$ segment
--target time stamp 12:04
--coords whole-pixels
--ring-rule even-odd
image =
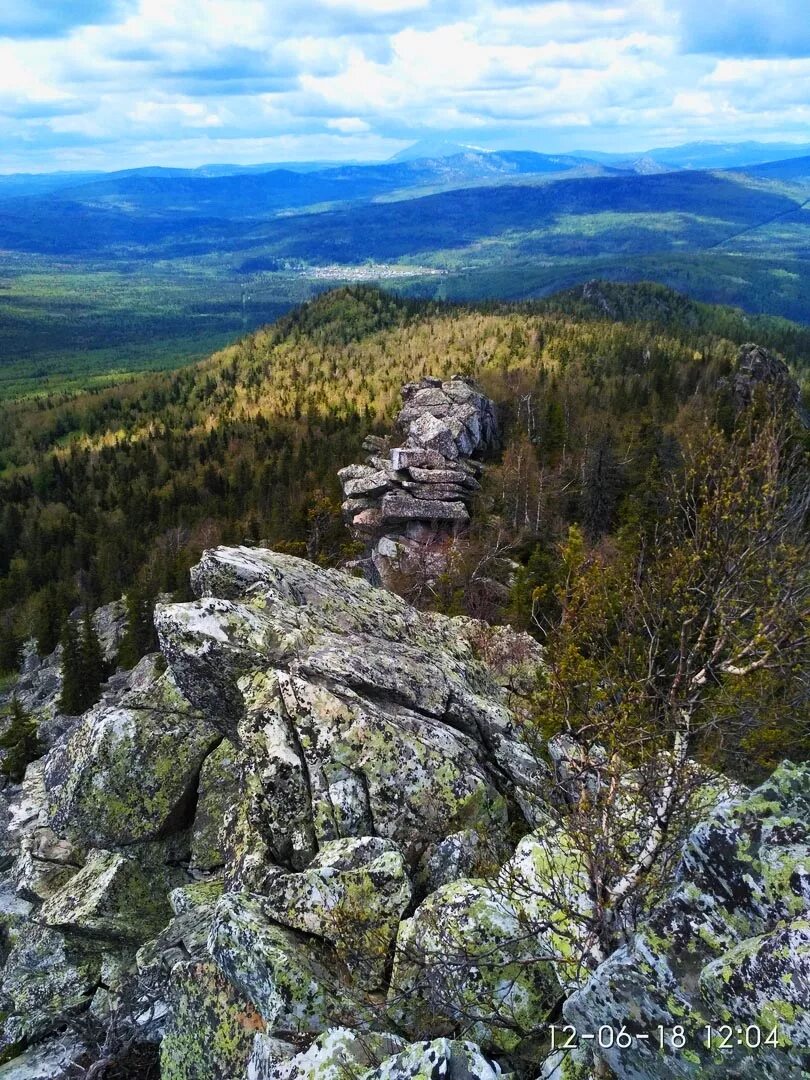
[[[590,1043],[602,1049],[627,1049],[635,1045],[649,1045],[659,1049],[682,1050],[688,1047],[689,1035],[682,1025],[658,1026],[649,1032],[634,1032],[623,1026],[602,1025],[593,1032],[580,1032],[571,1025],[553,1025],[549,1026],[552,1050],[573,1050],[582,1042]],[[711,1051],[729,1051],[738,1047],[753,1050],[762,1047],[776,1047],[785,1045],[785,1039],[780,1034],[778,1026],[763,1028],[758,1025],[721,1025],[705,1025],[700,1033],[699,1041],[702,1048]]]

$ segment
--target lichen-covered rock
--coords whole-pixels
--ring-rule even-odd
[[[210,961],[196,960],[175,964],[171,974],[171,1017],[160,1047],[161,1080],[227,1080],[244,1077],[256,1033],[265,1030],[263,1019],[252,1003],[244,998],[235,987]]]
[[[31,1041],[63,1027],[66,1015],[90,1003],[98,983],[101,967],[101,952],[91,944],[71,941],[62,934],[49,928],[32,925],[19,935],[6,961],[0,985],[0,1003],[4,1014],[2,1042],[4,1047],[24,1041]]]
[[[512,906],[519,921],[542,947],[552,964],[557,981],[565,990],[572,991],[581,984],[585,974],[583,959],[588,953],[593,907],[587,863],[575,841],[563,831],[547,826],[521,838],[513,856],[501,869],[496,879],[496,887]]]
[[[797,1048],[805,1047],[810,1055],[810,920],[806,917],[781,925],[771,933],[748,939],[705,967],[700,975],[700,993],[709,1013],[721,1020],[746,1027],[752,1025],[768,1032],[777,1028],[785,1044]]]
[[[286,1077],[290,1061],[298,1055],[298,1048],[292,1043],[261,1033],[255,1036],[252,1050],[247,1069],[247,1080],[281,1080]]]
[[[633,1031],[644,1032],[681,1025],[686,1045],[658,1050],[656,1040],[634,1041],[630,1047],[599,1050],[619,1080],[709,1080],[732,1075],[760,1080],[799,1080],[804,1076],[810,1040],[801,1000],[806,1003],[808,982],[807,923],[810,910],[810,766],[785,764],[764,784],[745,798],[725,802],[693,832],[684,848],[677,889],[653,913],[632,942],[609,957],[564,1007],[565,1020],[582,1030],[630,1022]],[[727,1048],[721,1049],[717,1033],[710,1049],[706,1044],[706,1027],[718,1028],[729,1024],[733,1032]],[[761,1046],[749,1049],[741,1034],[751,1023],[759,1027]]]
[[[454,833],[439,841],[426,852],[422,876],[426,893],[434,892],[444,885],[464,877],[476,877],[491,858],[482,837],[473,829],[467,829]]]
[[[66,1080],[70,1075],[75,1075],[74,1066],[86,1057],[89,1048],[75,1035],[66,1033],[34,1046],[0,1067],[0,1080]]]
[[[506,809],[500,786],[533,785],[543,770],[521,739],[520,728],[508,706],[510,692],[473,653],[468,623],[416,612],[401,600],[340,572],[320,570],[302,560],[256,549],[218,549],[205,554],[193,577],[200,602],[159,608],[155,621],[177,681],[195,705],[229,701],[224,732],[239,743],[243,766],[240,802],[229,814],[224,836],[228,887],[263,891],[276,866],[302,870],[325,841],[374,833],[396,841],[410,862],[417,860],[428,845],[454,831],[475,826],[495,832],[506,823]],[[226,600],[208,598],[215,588]]]
[[[389,993],[389,1011],[398,1024],[408,1030],[450,1035],[459,1024],[482,1046],[519,1054],[521,1043],[537,1034],[541,1019],[560,992],[549,948],[523,919],[521,909],[495,885],[472,879],[462,879],[441,887],[422,903],[411,918],[401,923]]]
[[[167,1022],[172,1013],[170,990],[174,968],[192,961],[210,962],[207,946],[216,904],[222,892],[222,884],[213,883],[198,883],[173,890],[170,896],[176,915],[154,939],[141,946],[135,957],[137,973],[137,1004],[135,1010],[136,1023],[143,1037],[158,1043],[165,1034]]]
[[[148,940],[168,922],[172,914],[168,900],[169,874],[163,870],[150,874],[142,866],[140,861],[116,852],[93,850],[89,853],[85,866],[45,903],[38,914],[38,919],[43,925],[93,939],[106,939],[137,943]]]
[[[306,1051],[286,1058],[280,1056],[277,1046],[264,1037],[257,1037],[253,1055],[248,1067],[248,1080],[359,1080],[390,1057],[402,1051],[406,1045],[405,1040],[395,1035],[371,1031],[360,1032],[342,1027],[331,1029],[319,1036]]]
[[[225,894],[216,907],[208,945],[210,953],[221,971],[257,1009],[270,1033],[280,1035],[304,1032],[318,1033],[335,1023],[344,1022],[351,1011],[350,1004],[341,991],[334,969],[327,967],[329,951],[325,945],[274,923],[272,910],[264,898],[244,893]]]
[[[200,771],[196,809],[191,837],[191,867],[196,870],[210,872],[223,866],[225,859],[222,831],[226,816],[238,802],[241,784],[241,770],[237,750],[229,740],[225,739],[206,758]]]
[[[762,393],[770,404],[797,413],[805,426],[810,426],[810,419],[801,403],[801,394],[799,385],[793,377],[786,363],[774,353],[754,343],[746,343],[740,347],[737,359],[737,368],[731,382],[734,405],[738,411],[749,408],[758,392]]]
[[[12,868],[12,875],[18,895],[33,902],[46,900],[65,885],[84,863],[84,851],[68,840],[60,838],[48,827],[39,827],[21,838],[19,852]]]
[[[202,762],[221,737],[214,727],[190,706],[167,671],[145,690],[131,690],[115,706],[96,705],[49,753],[44,763],[50,826],[58,835],[78,838],[87,845],[99,847],[128,844],[153,839],[184,827],[195,796],[197,780]]]
[[[394,843],[374,838],[327,841],[307,869],[298,873],[277,876],[269,882],[265,891],[266,909],[277,923],[323,939],[334,946],[336,954],[355,978],[361,980],[369,990],[381,984],[400,920],[411,901],[412,890],[404,859]]]
[[[445,1080],[499,1080],[502,1074],[499,1066],[486,1058],[473,1042],[440,1038],[435,1041],[412,1044],[396,1055],[389,1058],[376,1068],[364,1073],[363,1080],[435,1080],[438,1076]]]

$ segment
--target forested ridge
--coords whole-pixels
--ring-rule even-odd
[[[78,605],[89,609],[132,590],[145,597],[186,590],[187,570],[203,548],[224,542],[262,543],[334,565],[352,551],[341,520],[336,470],[356,458],[364,435],[389,429],[403,382],[424,375],[472,374],[501,408],[506,433],[502,456],[490,471],[479,519],[508,537],[510,556],[524,565],[509,601],[487,615],[526,624],[525,596],[548,574],[552,548],[571,523],[579,523],[593,543],[631,521],[661,475],[677,468],[680,440],[708,418],[722,429],[730,424],[728,396],[718,386],[729,375],[740,344],[752,339],[783,354],[799,377],[810,368],[810,331],[778,320],[693,303],[662,287],[599,284],[532,305],[456,306],[394,298],[373,288],[357,287],[326,294],[190,369],[135,378],[120,386],[9,403],[0,410],[0,607],[4,666],[10,668],[20,641],[33,632],[43,650],[53,649],[66,614]],[[463,611],[470,601],[451,587],[435,604]]]

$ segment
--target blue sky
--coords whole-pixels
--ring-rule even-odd
[[[806,0],[557,0],[550,2],[472,0],[4,0],[0,8],[0,171],[14,171],[296,160],[381,159],[419,138],[439,136],[491,148],[529,148],[549,152],[587,148],[628,151],[695,140],[781,139],[810,142],[810,22]]]

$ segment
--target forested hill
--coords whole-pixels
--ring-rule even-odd
[[[501,407],[507,433],[502,460],[491,468],[480,520],[498,521],[511,538],[513,555],[541,576],[544,557],[571,521],[582,522],[594,538],[613,532],[638,512],[639,498],[659,476],[677,467],[679,439],[704,418],[728,426],[728,400],[718,385],[731,371],[741,343],[753,340],[786,356],[798,375],[810,369],[810,331],[778,320],[695,304],[662,287],[592,284],[538,305],[457,306],[402,300],[365,286],[329,293],[190,369],[135,378],[116,388],[6,404],[0,412],[0,638],[5,666],[20,640],[33,630],[43,651],[53,648],[66,612],[81,604],[91,608],[136,588],[146,597],[186,588],[187,570],[203,548],[222,542],[262,542],[333,564],[346,556],[351,542],[340,520],[336,470],[356,458],[365,433],[388,429],[403,382],[425,375],[473,374]],[[509,617],[520,622],[520,598],[512,598]]]

